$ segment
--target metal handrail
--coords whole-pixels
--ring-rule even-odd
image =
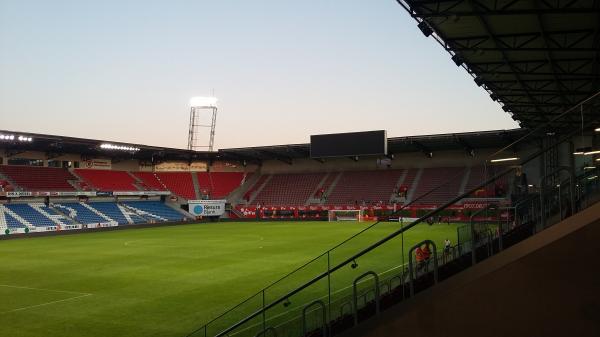
[[[324,337],[326,336],[326,329],[327,325],[326,308],[325,303],[321,300],[315,300],[303,308],[302,315],[302,320],[303,336],[306,336],[307,332],[307,327],[306,314],[308,310],[309,309],[314,306],[318,306],[321,308],[322,312],[322,325],[321,329],[322,335]]]
[[[356,278],[353,283],[353,304],[354,324],[357,325],[358,323],[358,294],[357,285],[360,280],[369,276],[374,277],[375,291],[376,314],[379,314],[380,306],[380,294],[379,281],[379,277],[376,273],[372,271],[368,271],[361,275]],[[366,305],[366,298],[365,303]]]

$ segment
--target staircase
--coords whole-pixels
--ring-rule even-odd
[[[20,216],[19,215],[8,208],[3,206],[4,205],[0,205],[0,211],[1,213],[5,213],[9,215],[18,221],[25,226],[30,229],[35,229],[35,226],[25,219]]]
[[[311,194],[311,195],[304,205],[308,206],[312,204],[320,204],[321,202],[321,198],[314,197],[317,193],[322,187],[329,177],[331,175],[335,173],[328,172],[330,173],[326,173]]]
[[[46,205],[42,203],[30,203],[29,205],[34,209],[43,215],[48,218],[58,226],[61,227],[66,226],[73,223],[69,221],[69,219],[64,216],[65,215],[57,214],[53,214],[49,213],[42,208]],[[62,221],[65,220],[67,221]]]
[[[465,169],[465,173],[463,176],[460,186],[458,195],[464,194],[467,185],[471,174],[472,168],[473,167],[468,167]]]
[[[399,198],[397,192],[402,185],[405,180],[408,173],[408,169],[405,169],[401,176],[399,178],[397,182],[394,187],[394,191],[396,191],[396,193],[392,193],[392,194],[389,199],[389,201],[393,203],[396,202],[404,202],[405,200]]]
[[[21,189],[12,179],[5,175],[1,173],[0,174],[0,180],[4,180],[8,182],[14,189],[16,191],[22,191],[22,187]]]
[[[198,179],[198,175],[195,173],[197,172],[190,172],[192,179],[194,189],[196,197],[197,200],[202,199],[202,193],[201,195],[200,185]]]
[[[86,208],[108,222],[113,223],[118,223],[115,220],[100,212],[86,203],[80,202],[79,204]]]
[[[343,172],[339,172],[335,173],[330,173],[332,174],[336,174],[335,178],[334,179],[328,189],[324,192],[326,197],[321,203],[322,205],[325,201],[326,203],[326,198],[330,196],[331,194],[335,189],[337,185],[343,174]]]
[[[423,168],[419,168],[419,169],[413,181],[413,183],[407,194],[406,202],[412,202],[415,198],[415,192],[417,190],[421,177],[423,173]],[[420,197],[418,196],[416,196],[416,197]]]
[[[243,179],[244,183],[242,184],[236,189],[230,193],[227,197],[227,201],[231,204],[233,208],[239,204],[245,193],[257,183],[261,176],[259,173],[254,173],[249,179],[247,178]]]
[[[257,189],[253,191],[253,193],[250,197],[248,204],[252,204],[253,202],[260,193],[272,178],[272,175],[268,175],[261,185],[257,187]]]
[[[141,187],[146,185],[144,181],[140,178],[133,174],[129,171],[127,171],[127,173],[131,178],[135,180],[135,184],[134,185],[138,190],[142,191],[149,190],[143,187]]]
[[[131,206],[120,203],[119,202],[119,207],[123,212],[125,215],[125,211],[134,213],[143,218],[147,220],[153,219],[166,222],[166,221],[170,221],[169,220],[165,218],[142,210]]]

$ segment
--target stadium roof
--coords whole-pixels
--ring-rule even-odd
[[[523,129],[513,129],[509,130],[504,130],[457,133],[400,137],[388,138],[388,154],[396,154],[408,152],[422,152],[425,154],[448,150],[464,150],[466,151],[485,148],[498,148],[507,146],[526,134],[527,131]],[[226,158],[250,161],[258,161],[272,159],[277,159],[291,164],[293,159],[310,158],[310,143],[301,144],[281,145],[241,148],[223,149],[219,150],[219,154]]]
[[[96,156],[109,157],[115,159],[136,159],[152,161],[177,160],[205,160],[213,157],[215,153],[205,152],[199,152],[179,149],[151,146],[129,143],[60,136],[22,132],[0,130],[0,135],[14,135],[17,139],[20,136],[33,138],[31,142],[21,142],[16,139],[14,141],[0,141],[0,148],[4,148],[14,155],[26,151],[37,151],[46,152],[48,159],[54,158],[61,154],[79,154],[93,158]],[[109,144],[113,145],[139,149],[134,151],[105,149],[101,148],[101,144]]]
[[[481,86],[523,127],[535,127],[600,91],[600,0],[397,0],[416,20],[421,31],[427,36],[431,35],[447,50],[456,64],[464,67],[473,77],[477,85]],[[599,113],[595,108],[592,113]]]
[[[259,162],[265,160],[280,160],[291,164],[293,159],[310,158],[310,143],[239,148],[221,149],[216,152],[201,152],[120,142],[20,132],[0,130],[0,135],[14,135],[15,139],[11,141],[0,141],[0,148],[5,149],[12,155],[17,155],[26,151],[36,151],[45,152],[48,159],[56,158],[61,154],[80,154],[89,158],[102,157],[108,157],[117,160],[137,159],[152,162],[173,161],[180,160],[184,161],[205,160],[230,160],[252,162]],[[388,138],[388,151],[391,155],[406,152],[422,152],[426,154],[438,151],[451,150],[466,150],[486,148],[495,148],[508,146],[527,132],[523,129],[504,130],[430,135]],[[103,149],[101,144],[108,144],[139,149],[135,151]],[[16,140],[20,136],[33,138],[31,142],[23,142]]]

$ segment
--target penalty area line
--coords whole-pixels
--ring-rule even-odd
[[[81,295],[91,295],[93,294],[80,292],[62,290],[58,290],[41,288],[30,287],[22,286],[8,285],[4,284],[0,284],[0,287],[4,287],[18,289],[32,290],[41,291],[53,292],[66,293]]]
[[[81,295],[65,299],[48,302],[35,305],[28,306],[15,309],[7,311],[1,312],[0,313],[1,314],[11,313],[39,307],[45,306],[62,302],[70,301],[73,300],[90,296],[92,296],[92,294],[85,294]]]

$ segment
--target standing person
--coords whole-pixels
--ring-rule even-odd
[[[451,242],[447,237],[444,242],[444,254],[445,256],[449,256],[450,254]]]

